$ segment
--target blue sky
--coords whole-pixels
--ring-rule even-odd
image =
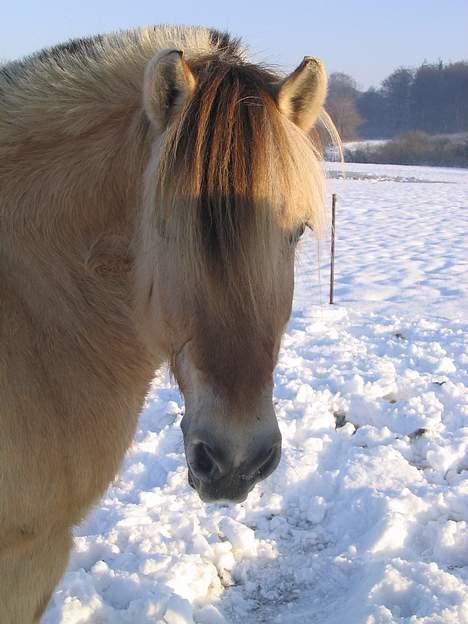
[[[79,0],[72,3],[64,0],[6,0],[3,4],[0,25],[0,59],[11,59],[69,38],[135,26],[161,23],[200,24],[229,30],[247,41],[255,59],[273,63],[287,70],[292,69],[306,54],[318,56],[324,60],[329,72],[342,71],[351,74],[362,88],[378,84],[395,68],[402,65],[415,66],[425,61],[468,59],[468,0],[338,0],[334,1],[294,0],[270,1],[238,0],[234,2],[174,0]]]

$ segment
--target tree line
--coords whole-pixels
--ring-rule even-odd
[[[440,62],[431,64],[425,63],[415,69],[401,67],[397,69],[384,80],[379,88],[372,87],[365,91],[359,90],[354,79],[347,74],[335,73],[330,76],[327,108],[344,140],[365,139],[388,139],[415,130],[431,134],[447,134],[468,132],[468,62],[462,61],[451,63]]]

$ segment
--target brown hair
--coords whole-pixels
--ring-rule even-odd
[[[279,80],[277,75],[262,66],[246,63],[231,49],[228,53],[199,57],[187,63],[198,85],[179,118],[168,129],[160,154],[158,175],[149,183],[152,189],[151,200],[157,204],[157,229],[180,250],[184,250],[191,280],[195,269],[201,284],[212,291],[219,284],[228,282],[233,296],[238,285],[244,311],[249,304],[245,298],[247,285],[251,296],[252,310],[256,308],[255,296],[264,293],[266,288],[258,289],[258,281],[273,278],[269,265],[270,247],[288,239],[292,231],[307,220],[320,226],[321,210],[322,174],[315,149],[309,139],[280,113],[274,98],[274,90]]]

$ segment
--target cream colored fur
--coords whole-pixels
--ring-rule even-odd
[[[138,414],[154,370],[171,356],[169,344],[144,344],[135,319],[132,240],[137,226],[143,194],[143,177],[157,133],[142,109],[144,67],[161,49],[183,50],[185,59],[214,52],[208,29],[160,27],[106,36],[96,46],[104,51],[98,58],[67,54],[32,59],[8,67],[11,79],[0,73],[0,624],[29,624],[38,620],[67,564],[72,526],[80,522],[114,477],[134,434]],[[298,135],[297,144],[305,140]]]

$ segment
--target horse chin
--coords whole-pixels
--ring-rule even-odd
[[[216,495],[206,492],[201,481],[195,477],[189,467],[188,472],[188,483],[197,493],[201,500],[206,504],[214,503],[231,505],[243,503],[247,498],[249,493],[254,486],[254,483],[246,492],[239,494],[238,492],[236,496],[228,495],[216,492]]]

